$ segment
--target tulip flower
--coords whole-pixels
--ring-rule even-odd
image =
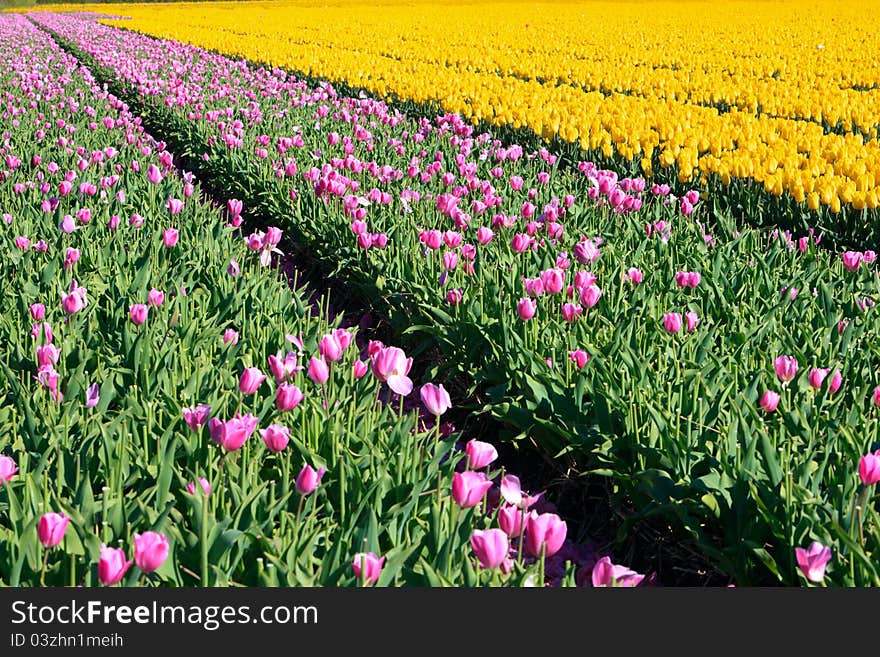
[[[840,370],[835,370],[830,379],[829,384],[829,394],[835,394],[839,390],[842,385],[842,375]]]
[[[671,334],[678,333],[682,327],[682,317],[680,313],[666,313],[663,317],[663,324],[666,331]]]
[[[150,573],[155,571],[164,563],[168,556],[170,547],[168,539],[165,535],[151,531],[148,531],[141,535],[134,533],[135,553],[135,564],[143,573]]]
[[[485,474],[471,471],[467,471],[462,473],[457,472],[453,474],[452,489],[452,496],[455,503],[464,508],[470,508],[476,506],[484,497],[489,488],[492,486],[492,481],[487,478]]]
[[[378,580],[386,558],[384,556],[380,558],[374,553],[359,553],[355,555],[352,564],[353,571],[358,579],[364,586],[373,584]]]
[[[528,515],[525,533],[525,548],[528,553],[536,557],[540,556],[543,548],[545,556],[551,556],[560,550],[567,534],[567,525],[558,515],[551,513],[539,514],[533,511]]]
[[[590,355],[586,352],[582,350],[578,349],[579,350],[574,350],[569,353],[570,360],[573,362],[578,369],[583,369],[586,365],[586,364],[590,359]]]
[[[407,375],[412,365],[412,358],[407,358],[403,350],[396,347],[381,347],[371,357],[371,366],[374,374],[378,380],[387,383],[391,390],[400,395],[407,396],[412,390],[412,382]]]
[[[321,480],[326,472],[326,468],[322,466],[316,471],[310,465],[305,464],[298,475],[296,481],[296,489],[302,495],[308,495],[315,491]]]
[[[136,325],[141,325],[145,323],[148,313],[148,307],[143,304],[135,304],[130,307],[130,320]]]
[[[211,491],[211,486],[207,479],[200,477],[197,480],[198,484],[201,488],[205,496],[209,496]],[[186,488],[187,492],[191,495],[195,495],[196,489],[196,480],[191,482],[187,483]]]
[[[246,367],[239,380],[239,389],[243,395],[254,395],[262,383],[266,380],[267,376],[259,369],[255,367]]]
[[[872,398],[874,406],[876,407],[880,407],[880,386],[878,386],[874,389]]]
[[[597,303],[602,294],[602,289],[593,284],[588,285],[580,291],[579,298],[582,304],[587,307],[590,308],[594,307]]]
[[[860,457],[858,469],[860,479],[865,486],[873,485],[880,482],[880,451],[873,453],[869,453]]]
[[[369,366],[366,361],[356,360],[353,364],[353,374],[356,379],[359,379],[366,375],[367,371],[369,370]]]
[[[148,294],[148,305],[159,308],[164,302],[165,295],[162,291],[152,288]]]
[[[285,383],[281,383],[276,390],[276,407],[283,412],[291,411],[297,407],[304,397],[302,391],[295,385]]]
[[[433,415],[437,417],[443,414],[451,408],[451,401],[448,393],[445,389],[442,384],[436,385],[429,383],[423,385],[420,390],[420,396],[423,403],[429,412]]]
[[[86,397],[85,408],[92,408],[98,404],[100,399],[100,390],[99,386],[97,382],[90,385],[86,390]]]
[[[181,409],[185,421],[192,431],[198,432],[200,428],[207,420],[211,410],[211,406],[204,404],[199,404],[198,406]]]
[[[807,549],[801,548],[795,548],[796,561],[803,574],[809,581],[817,583],[823,581],[827,564],[831,558],[831,552],[830,547],[823,546],[820,542],[814,540]]]
[[[759,405],[765,412],[770,413],[774,412],[778,406],[780,399],[780,395],[774,391],[770,390],[766,390],[763,394],[760,400]]]
[[[47,548],[51,548],[57,546],[63,539],[70,517],[62,513],[50,512],[41,516],[38,525],[38,537],[41,543]]]
[[[103,585],[108,586],[119,583],[133,562],[126,559],[125,551],[121,548],[109,548],[102,543],[100,556],[98,564],[98,575],[99,579]]]
[[[239,336],[238,332],[233,329],[226,329],[223,334],[222,339],[225,344],[230,344],[230,342],[233,346],[238,343]]]
[[[489,465],[498,458],[498,453],[494,446],[488,443],[472,439],[465,445],[465,452],[467,456],[468,469],[479,470]]]
[[[510,542],[507,534],[500,529],[476,530],[472,533],[471,540],[472,549],[481,566],[486,569],[492,569],[499,568],[504,562],[510,552]]]
[[[498,523],[502,530],[510,537],[516,537],[520,536],[523,530],[524,518],[524,511],[516,506],[509,504],[503,504],[498,511]]]
[[[35,303],[30,306],[29,311],[31,316],[33,320],[38,322],[43,320],[45,316],[45,308],[44,304],[40,303]]]
[[[337,336],[332,333],[330,333],[323,335],[318,346],[319,352],[323,358],[331,362],[336,362],[341,358],[344,350]]]
[[[624,566],[612,564],[610,557],[605,556],[598,561],[593,567],[591,577],[593,587],[636,587],[644,579],[644,575],[639,574],[632,570]]]
[[[808,378],[810,386],[815,389],[820,389],[823,382],[831,370],[824,368],[812,368]]]
[[[308,374],[311,380],[317,384],[323,385],[329,378],[330,373],[329,366],[323,357],[319,358],[315,357],[311,357],[309,363],[308,370]]]
[[[179,235],[179,231],[174,228],[168,228],[163,231],[163,243],[166,248],[172,248],[178,243]]]
[[[286,427],[276,424],[271,424],[266,428],[259,431],[260,434],[269,450],[276,453],[283,451],[290,439],[290,430]]]
[[[520,299],[517,305],[517,313],[521,320],[526,321],[533,318],[537,309],[537,304],[533,299],[526,297]]]
[[[258,419],[249,413],[243,416],[237,415],[233,418],[224,422],[214,417],[209,423],[209,428],[212,440],[228,451],[237,451],[257,428]]]
[[[790,382],[795,376],[798,370],[798,363],[796,358],[782,355],[778,357],[774,360],[774,368],[778,378],[781,382],[786,383]]]
[[[640,269],[636,268],[631,268],[627,270],[625,277],[632,283],[637,285],[641,283],[643,279],[643,273]]]

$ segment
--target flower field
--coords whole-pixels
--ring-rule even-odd
[[[388,4],[381,16],[343,4],[248,3],[249,25],[225,3],[118,7],[131,22],[53,11],[0,15],[4,127],[0,189],[6,286],[1,290],[4,387],[0,420],[0,581],[11,584],[276,585],[639,585],[645,578],[589,546],[542,498],[499,465],[494,445],[460,432],[442,417],[454,409],[494,421],[498,435],[600,480],[627,511],[620,537],[640,522],[661,521],[692,542],[736,584],[880,585],[880,527],[875,494],[880,475],[880,324],[875,307],[880,289],[872,225],[876,220],[877,119],[876,36],[824,27],[818,17],[781,37],[782,4],[737,3],[727,19],[703,17],[719,36],[687,30],[685,3],[647,3],[658,11],[643,25],[630,2],[498,6],[488,35],[469,29],[478,7],[462,5],[436,23],[429,4]],[[344,288],[386,316],[399,348],[369,338],[370,324],[341,318],[296,277],[294,244]],[[626,38],[596,33],[565,12],[613,11]],[[732,45],[757,19],[769,17],[745,49]],[[819,12],[856,12],[855,3],[819,3]]]

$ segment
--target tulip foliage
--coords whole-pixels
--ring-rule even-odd
[[[193,176],[176,167],[173,153],[147,133],[123,101],[101,88],[88,69],[22,16],[0,15],[0,91],[3,119],[0,146],[0,250],[5,284],[0,290],[0,536],[0,585],[436,585],[517,584],[543,580],[546,571],[574,583],[576,568],[592,565],[573,560],[564,522],[531,503],[516,508],[526,518],[555,528],[554,543],[534,553],[541,536],[519,535],[484,569],[470,546],[471,533],[496,528],[500,477],[493,454],[469,465],[488,486],[468,491],[467,509],[453,495],[453,478],[469,464],[458,433],[440,429],[440,418],[454,402],[442,386],[420,380],[420,367],[400,349],[370,342],[329,314],[326,298],[312,298],[279,256],[282,230],[274,227],[243,240],[240,201],[220,209],[208,201]],[[422,390],[430,413],[393,392],[418,395]],[[307,363],[321,361],[320,373]]]
[[[445,358],[435,369],[468,384],[484,411],[511,427],[510,434],[555,456],[567,455],[586,472],[607,477],[632,522],[659,516],[686,532],[738,582],[880,584],[876,451],[880,322],[873,306],[879,291],[875,253],[868,248],[839,254],[817,228],[795,233],[751,228],[722,213],[708,213],[713,198],[605,169],[587,160],[564,168],[548,149],[530,150],[475,130],[458,115],[409,116],[365,95],[347,97],[326,83],[312,86],[288,74],[171,41],[159,41],[77,16],[34,14],[31,20],[49,30],[175,144],[191,166],[256,216],[269,217],[364,297],[378,303],[416,348],[437,347]],[[376,508],[409,514],[427,513],[414,490],[427,491],[436,470],[418,484],[410,479],[426,467],[405,445],[416,421],[384,430],[374,410],[375,386],[365,396],[340,393],[340,338],[311,318],[295,384],[312,392],[301,401],[279,382],[277,398],[295,414],[351,399],[346,413],[330,412],[328,426],[312,419],[305,485],[321,480],[310,501],[322,495],[333,514],[347,513],[350,491],[333,488],[354,436],[376,467],[401,469],[358,483],[361,545],[345,557],[348,576],[365,585],[391,571],[394,560],[371,542],[379,527],[422,558],[411,570],[430,583],[482,579],[469,560],[458,572],[451,563],[469,550],[493,578],[554,556],[566,538],[562,519],[533,511],[512,493],[496,514],[499,528],[458,524],[482,507],[493,481],[474,467],[453,472],[437,450],[429,460],[447,477],[437,490],[452,492],[448,517],[437,504],[431,532],[414,540],[408,523],[378,518]],[[301,439],[301,432],[270,413],[258,358],[281,350],[286,327],[271,324],[270,303],[247,299],[238,306],[218,302],[219,319],[234,306],[248,311],[215,327],[210,348],[243,355],[219,375],[229,380],[209,397],[194,383],[188,403],[212,406],[206,430],[228,453],[247,455],[258,417],[268,452]],[[415,395],[413,363],[401,348],[383,346],[358,364],[342,360],[371,384],[396,395]],[[179,232],[171,248],[158,228],[153,242],[159,264],[197,242],[184,218],[190,204],[175,212],[162,194],[154,200]],[[250,236],[246,251],[232,254],[242,274],[261,272],[278,244],[268,231]],[[259,478],[258,468],[233,455],[187,477],[205,476],[212,485],[221,473],[243,487]],[[133,311],[135,299],[126,299],[113,319],[135,341],[153,326],[157,310]],[[64,292],[63,312],[88,318],[99,283],[84,279]],[[606,559],[586,580],[598,585],[635,585],[643,577]],[[436,418],[453,403],[443,387],[423,384],[418,395]],[[249,520],[286,498],[272,487],[241,517]],[[45,369],[40,382],[55,405],[64,387]],[[344,562],[317,527],[314,546],[327,546],[330,569]],[[272,539],[231,524],[222,531],[243,531],[251,544],[275,546]],[[480,464],[490,450],[473,447],[457,458]],[[229,252],[212,272],[229,288]],[[434,540],[434,566],[416,546]],[[259,577],[280,574],[279,561],[272,560]],[[207,275],[204,268],[186,268],[188,277]],[[232,224],[243,207],[229,205]],[[32,254],[9,238],[8,248]],[[444,524],[453,533],[438,542]],[[503,556],[516,542],[517,556]],[[256,294],[253,282],[241,294]]]

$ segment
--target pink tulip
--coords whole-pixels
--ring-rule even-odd
[[[610,557],[606,556],[598,561],[593,567],[591,577],[593,587],[636,587],[644,579],[644,575],[639,574],[632,570],[623,566],[612,564]]]
[[[517,305],[517,313],[521,320],[526,321],[533,318],[537,309],[537,304],[533,299],[526,297],[520,299]]]
[[[582,350],[578,349],[579,350],[574,350],[569,353],[570,360],[573,362],[578,369],[583,369],[586,365],[586,364],[590,359],[590,355],[586,352]]]
[[[774,412],[778,406],[780,399],[780,395],[774,391],[770,390],[766,390],[763,394],[760,400],[759,405],[765,412],[770,413]]]
[[[537,557],[541,555],[542,546],[545,552],[545,556],[551,556],[560,550],[567,534],[567,525],[558,515],[551,513],[539,514],[533,511],[528,516],[526,525],[525,542],[526,551],[533,556]]]
[[[860,457],[858,469],[860,479],[865,486],[873,485],[880,482],[880,451],[873,453],[869,453]]]
[[[364,586],[373,584],[378,580],[385,561],[385,556],[380,558],[374,553],[359,553],[355,555],[352,563],[352,567],[356,577]]]
[[[429,383],[423,385],[420,390],[420,396],[423,403],[429,412],[433,415],[438,417],[443,414],[451,408],[451,401],[448,393],[445,389],[442,384],[436,385]]]
[[[296,408],[302,400],[304,396],[300,389],[295,385],[285,383],[281,383],[276,390],[276,406],[280,411],[285,412],[290,411]]]
[[[136,325],[141,325],[145,323],[148,313],[148,307],[143,304],[135,304],[130,307],[130,320]]]
[[[499,568],[504,562],[510,552],[510,542],[508,536],[500,529],[490,529],[485,531],[475,530],[472,535],[471,540],[472,549],[481,566],[486,569],[492,569]]]
[[[353,364],[353,374],[356,379],[359,379],[366,375],[367,371],[369,370],[369,366],[366,361],[356,360]]]
[[[100,389],[97,381],[89,386],[86,390],[86,397],[85,408],[93,408],[99,403],[100,399]]]
[[[326,468],[322,466],[316,471],[310,465],[305,464],[296,479],[296,489],[302,495],[308,495],[315,491],[321,480],[326,472]]]
[[[141,535],[134,533],[135,553],[135,564],[143,573],[150,573],[155,571],[164,563],[168,556],[170,547],[168,539],[165,535],[151,531],[148,531]]]
[[[472,439],[466,444],[465,451],[467,458],[468,468],[474,470],[479,470],[489,465],[498,458],[498,453],[494,446],[488,443]]]
[[[45,306],[41,303],[35,303],[30,306],[29,310],[31,316],[34,321],[42,321],[45,316]]]
[[[318,346],[319,352],[323,358],[331,362],[336,362],[341,358],[344,350],[337,336],[332,333],[328,333],[323,336],[320,341]]]
[[[508,504],[504,504],[498,509],[498,523],[502,530],[510,537],[518,537],[522,532],[525,512],[516,506]]]
[[[276,453],[283,451],[290,439],[290,430],[286,427],[276,424],[272,424],[259,432],[269,450]]]
[[[204,477],[198,477],[197,481],[203,492],[206,497],[210,495],[211,489],[210,483]],[[196,481],[187,483],[186,488],[187,492],[191,495],[195,495],[196,489]]]
[[[880,386],[876,386],[873,392],[873,403],[876,407],[880,407]]]
[[[403,350],[396,347],[380,347],[371,358],[372,371],[378,380],[386,383],[393,392],[405,396],[412,392],[412,382],[408,376],[412,363],[412,358],[407,358]]]
[[[257,428],[258,419],[249,413],[243,416],[237,415],[233,418],[224,422],[215,417],[208,423],[212,440],[228,451],[237,451]]]
[[[665,330],[669,333],[674,334],[679,332],[682,327],[682,317],[680,313],[666,313],[663,317],[663,322]]]
[[[829,394],[835,394],[839,390],[842,385],[842,375],[840,370],[835,370],[830,379],[829,384]]]
[[[809,385],[815,389],[820,389],[824,380],[830,371],[829,369],[823,368],[814,368],[810,370],[809,378]]]
[[[774,368],[778,378],[784,383],[790,382],[795,376],[798,370],[798,363],[796,358],[788,356],[778,356],[774,362]]]
[[[819,541],[813,541],[806,550],[799,547],[794,549],[798,566],[809,581],[818,583],[824,579],[825,571],[827,564],[831,558],[831,551],[829,547],[823,546]]]
[[[153,164],[150,164],[147,174],[148,181],[153,184],[158,184],[163,178],[162,174],[157,166]]]
[[[863,259],[862,253],[853,251],[847,251],[842,254],[842,260],[845,268],[851,271],[856,271],[858,270]]]
[[[453,474],[452,489],[452,496],[455,503],[464,508],[468,508],[476,506],[484,497],[489,488],[492,486],[492,481],[487,478],[485,474],[471,471],[466,471],[462,473],[457,472]]]
[[[302,368],[297,365],[297,355],[291,352],[282,357],[282,352],[279,352],[275,355],[270,355],[267,360],[270,369],[276,382],[280,384]]]
[[[640,284],[643,279],[643,273],[640,269],[636,268],[629,268],[626,273],[626,277],[631,283],[636,284]]]
[[[57,546],[63,539],[70,518],[66,515],[62,513],[49,512],[40,517],[38,528],[38,537],[41,543],[47,548],[51,548]]]
[[[185,204],[181,200],[174,198],[169,198],[167,204],[168,209],[171,215],[178,215],[182,210]]]
[[[126,559],[125,551],[121,548],[109,548],[102,543],[100,556],[98,564],[98,575],[99,579],[103,585],[108,586],[119,583],[133,562]]]
[[[174,228],[168,228],[163,231],[163,243],[166,248],[172,248],[178,243],[179,237],[179,231]]]
[[[313,356],[310,359],[308,369],[308,374],[311,380],[317,384],[322,385],[328,381],[330,373],[329,366],[323,357],[319,358]]]
[[[550,269],[542,272],[540,276],[544,289],[547,294],[557,294],[562,291],[564,283],[564,272],[560,269]]]
[[[591,308],[595,306],[602,294],[602,290],[594,284],[590,284],[581,290],[579,296],[580,300],[586,307]]]
[[[688,332],[693,332],[698,324],[699,324],[700,320],[696,312],[690,311],[685,314],[686,326]]]
[[[266,380],[267,376],[261,372],[261,370],[255,367],[247,367],[242,373],[239,382],[239,389],[242,394],[249,395],[256,393],[262,383]]]
[[[155,307],[160,307],[164,302],[165,295],[162,291],[152,288],[148,294],[148,305]]]
[[[233,329],[226,329],[222,337],[224,344],[230,344],[230,342],[233,346],[238,343],[239,336],[238,332]]]

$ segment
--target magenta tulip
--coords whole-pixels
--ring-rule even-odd
[[[494,446],[488,443],[472,439],[466,444],[465,451],[469,469],[476,470],[482,469],[495,461],[498,457],[498,453]]]
[[[780,381],[784,383],[790,382],[795,376],[798,370],[798,362],[796,358],[784,355],[777,357],[774,361],[774,369]]]
[[[90,385],[86,390],[86,395],[85,408],[93,408],[99,403],[100,399],[100,390],[99,386],[97,382]]]
[[[342,356],[344,349],[336,335],[332,333],[328,333],[323,336],[320,341],[318,346],[319,352],[324,359],[331,362],[337,362]]]
[[[280,411],[285,412],[295,409],[304,398],[302,391],[295,385],[285,383],[281,383],[276,390],[276,406]]]
[[[380,558],[374,553],[359,553],[355,555],[352,564],[353,571],[358,579],[364,586],[373,584],[378,580],[385,561],[385,556]]]
[[[880,482],[880,451],[864,455],[860,458],[858,468],[859,476],[862,482],[866,487]]]
[[[830,394],[834,394],[841,388],[842,384],[842,374],[839,370],[835,370],[831,377],[829,381],[829,390]]]
[[[130,320],[136,325],[141,325],[145,323],[148,313],[148,307],[144,304],[135,304],[130,307]]]
[[[503,504],[498,511],[498,523],[502,530],[510,537],[518,537],[522,532],[525,512],[516,506],[508,504]]]
[[[591,577],[593,587],[636,587],[644,578],[644,576],[624,566],[612,564],[610,557],[605,556],[598,561],[593,567]]]
[[[51,548],[57,546],[63,539],[70,517],[62,513],[49,512],[40,517],[38,528],[38,537],[41,543],[47,548]]]
[[[296,489],[302,495],[308,495],[315,491],[321,480],[326,472],[326,468],[322,466],[317,471],[307,464],[305,464],[298,475],[296,481]]]
[[[162,291],[152,288],[148,294],[148,305],[155,307],[160,307],[164,302],[165,295]]]
[[[98,564],[98,575],[99,579],[103,585],[108,586],[119,583],[133,562],[126,559],[125,551],[121,548],[109,548],[102,543],[100,556]]]
[[[178,243],[179,235],[179,231],[174,228],[168,228],[163,231],[163,243],[166,248],[172,248]]]
[[[579,350],[574,350],[569,353],[570,360],[573,362],[578,369],[583,369],[587,363],[590,359],[590,355],[586,352],[582,350],[578,349]]]
[[[492,481],[487,478],[485,474],[471,471],[467,471],[462,473],[457,472],[453,474],[452,487],[452,496],[455,503],[464,508],[468,508],[476,506],[484,497],[489,488],[492,486]]]
[[[207,479],[200,477],[196,479],[203,492],[206,497],[210,495],[211,491],[211,486]],[[195,495],[196,491],[196,480],[191,482],[187,483],[186,488],[187,492],[191,495]]]
[[[825,368],[812,368],[808,378],[810,386],[815,389],[820,389],[823,382],[829,373],[830,370]]]
[[[436,385],[429,383],[423,385],[420,390],[420,396],[423,403],[429,412],[433,415],[438,417],[443,414],[451,408],[451,401],[448,393],[445,389],[442,384]]]
[[[814,540],[807,549],[801,548],[795,548],[795,552],[797,563],[804,575],[809,581],[818,583],[824,579],[826,567],[831,558],[831,552],[830,547],[823,546],[820,542]]]
[[[260,434],[269,450],[276,453],[283,451],[290,439],[290,430],[286,427],[277,424],[273,424],[259,431]]]
[[[528,515],[525,533],[526,552],[536,557],[540,556],[543,548],[545,556],[551,556],[560,550],[567,534],[567,525],[558,515],[551,513],[539,514],[533,511]]]
[[[521,320],[526,321],[533,318],[537,309],[537,304],[533,299],[526,297],[520,299],[517,305],[517,314]]]
[[[255,367],[246,367],[239,380],[239,389],[243,395],[252,395],[256,392],[267,377],[261,370]]]
[[[143,573],[150,573],[155,571],[164,563],[168,556],[170,547],[167,537],[162,534],[151,531],[148,531],[141,535],[134,533],[135,553],[135,564]]]
[[[185,421],[192,431],[198,432],[200,428],[207,420],[211,410],[211,406],[204,404],[199,404],[198,406],[181,409]]]
[[[766,390],[763,394],[758,405],[766,412],[771,413],[775,411],[780,401],[780,395],[774,391],[770,390]]]
[[[311,357],[309,363],[308,370],[308,374],[311,380],[317,384],[323,385],[329,378],[330,372],[328,363],[323,358]]]
[[[232,344],[233,346],[237,344],[239,337],[238,332],[233,329],[226,329],[223,334],[222,339],[225,344]]]
[[[663,317],[663,324],[666,331],[671,334],[678,333],[682,327],[682,317],[680,313],[666,313]]]
[[[476,530],[472,533],[471,541],[472,549],[481,566],[486,569],[492,569],[499,568],[504,562],[510,552],[510,542],[507,534],[500,529]]]
[[[386,382],[392,391],[406,397],[412,390],[412,381],[407,376],[412,365],[412,358],[407,358],[403,350],[396,347],[380,347],[371,357],[371,365],[373,373],[379,381]]]
[[[686,327],[688,332],[693,332],[698,324],[699,324],[700,320],[696,312],[690,311],[685,314]]]

